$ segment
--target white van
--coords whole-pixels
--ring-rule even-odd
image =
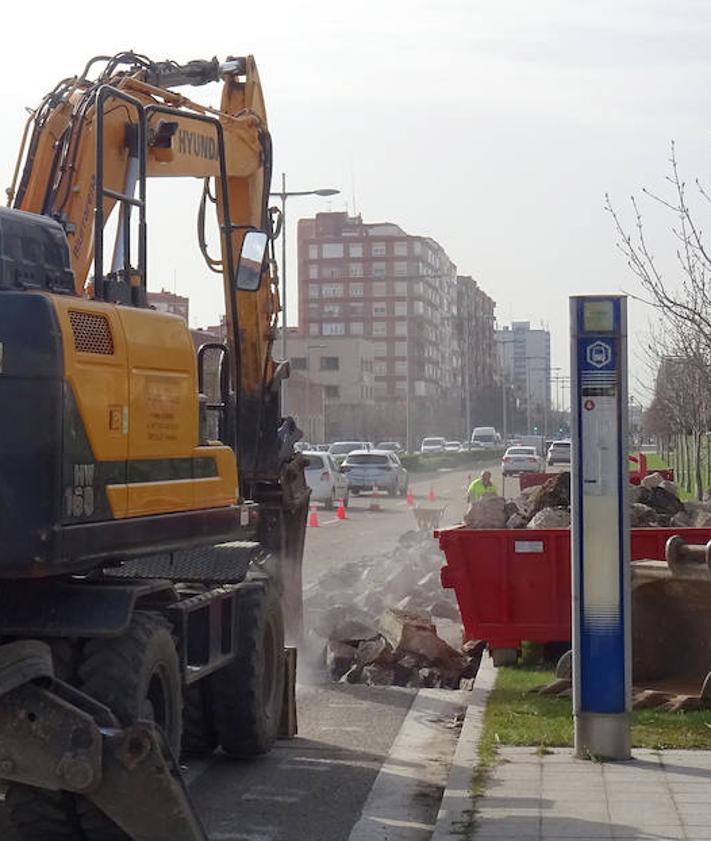
[[[472,447],[484,449],[493,449],[501,445],[501,437],[493,426],[487,427],[475,427],[472,433],[471,440]]]

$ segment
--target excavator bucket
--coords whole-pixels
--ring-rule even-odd
[[[679,537],[671,537],[666,546],[666,561],[640,561],[632,563],[632,669],[635,705],[665,705],[678,709],[683,702],[688,706],[711,703],[711,570],[711,542],[705,546],[688,545]]]

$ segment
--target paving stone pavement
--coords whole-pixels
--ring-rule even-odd
[[[558,749],[540,756],[532,747],[499,749],[499,763],[492,771],[486,793],[476,803],[475,841],[502,841],[509,838],[518,841],[558,841],[590,839],[639,839],[659,841],[682,839],[693,841],[711,840],[711,751],[666,751],[634,750],[634,760],[623,763],[609,763],[575,760],[570,749]]]

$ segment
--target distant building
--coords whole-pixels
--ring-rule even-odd
[[[456,337],[459,347],[459,357],[462,361],[460,368],[460,376],[464,416],[466,420],[465,438],[469,437],[473,427],[483,425],[498,425],[501,399],[500,395],[494,323],[495,319],[495,301],[486,294],[471,276],[457,276],[457,298]],[[465,416],[468,408],[469,416]]]
[[[374,399],[388,409],[383,415],[389,434],[405,440],[409,403],[410,437],[413,444],[426,434],[439,434],[451,437],[461,433],[463,422],[461,399],[461,348],[455,337],[457,310],[457,269],[440,244],[428,237],[409,235],[394,223],[364,223],[361,217],[340,213],[318,213],[315,218],[299,220],[298,229],[299,321],[301,332],[313,343],[332,337],[370,340],[374,348]]]
[[[544,328],[532,329],[529,321],[515,321],[510,325],[496,331],[496,341],[498,347],[502,381],[504,385],[512,387],[518,401],[526,415],[527,432],[532,432],[535,426],[541,433],[551,406],[550,401],[551,364],[550,349],[550,332]],[[525,430],[510,430],[521,432]]]
[[[189,323],[189,298],[178,295],[162,289],[160,292],[148,292],[147,295],[148,304],[155,309],[162,312],[169,313],[180,316],[187,323]]]

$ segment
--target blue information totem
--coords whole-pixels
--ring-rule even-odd
[[[575,722],[575,752],[578,757],[596,756],[622,760],[630,758],[631,658],[630,617],[629,515],[628,510],[627,329],[626,296],[575,296],[570,299],[571,328],[572,498],[572,530],[573,703]]]

